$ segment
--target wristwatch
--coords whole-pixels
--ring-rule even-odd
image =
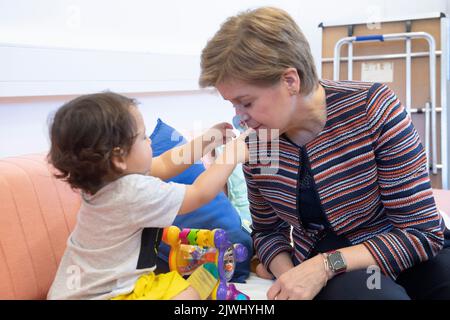
[[[346,272],[347,268],[347,265],[345,260],[341,252],[337,251],[329,251],[331,252],[327,252],[326,257],[329,269],[332,271],[334,275],[337,275]]]

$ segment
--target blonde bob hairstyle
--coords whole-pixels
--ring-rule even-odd
[[[301,93],[306,95],[312,92],[318,85],[318,78],[309,44],[299,27],[288,13],[281,9],[270,7],[264,7],[243,12],[229,18],[223,23],[215,35],[208,42],[201,55],[201,72],[199,82],[200,87],[214,87],[220,83],[231,79],[261,86],[269,86],[274,85],[280,81],[283,74],[287,68],[295,68],[300,78],[301,84]]]

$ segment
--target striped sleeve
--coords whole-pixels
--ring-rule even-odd
[[[252,218],[252,236],[255,250],[260,261],[262,262],[266,269],[270,271],[269,265],[273,259],[282,252],[292,253],[293,249],[290,238],[290,233],[291,227],[287,222],[280,219],[268,202],[263,198],[253,180],[251,170],[248,166],[244,165],[243,170],[247,185],[248,193],[249,206]]]
[[[444,225],[436,207],[430,183],[424,148],[408,114],[393,91],[384,85],[376,84],[369,90],[367,105],[367,115],[370,128],[377,165],[380,194],[386,215],[393,226],[392,230],[387,233],[378,235],[368,240],[364,244],[375,258],[383,273],[394,279],[404,270],[433,257],[442,249]]]

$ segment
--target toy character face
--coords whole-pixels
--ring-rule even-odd
[[[225,276],[227,280],[231,280],[232,277],[234,273],[235,266],[234,251],[232,247],[229,247],[224,254],[223,261],[223,266],[225,274]]]

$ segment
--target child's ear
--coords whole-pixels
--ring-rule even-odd
[[[117,147],[115,148],[114,148],[112,152],[111,161],[114,167],[114,169],[120,172],[124,172],[127,168],[127,165],[125,159],[125,153],[121,148]]]

